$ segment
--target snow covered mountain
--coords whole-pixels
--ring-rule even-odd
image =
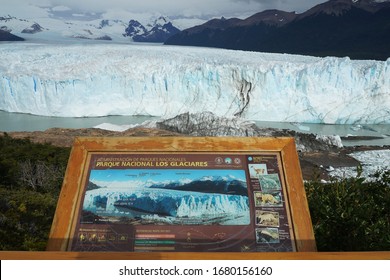
[[[139,21],[135,20],[130,20],[128,25],[126,29],[125,30],[124,36],[134,37],[137,36],[141,36],[148,32],[147,30]]]
[[[0,25],[2,29],[6,29],[13,34],[26,39],[31,40],[41,39],[57,41],[67,39],[95,39],[108,38],[121,39],[123,31],[125,28],[125,23],[121,21],[111,20],[99,20],[99,19],[90,21],[72,20],[64,20],[50,17],[31,19],[25,19],[19,18],[9,15],[0,17]]]
[[[145,27],[139,22],[135,20],[131,20],[123,35],[131,37],[135,42],[154,42],[152,43],[164,42],[170,37],[176,34],[181,31],[179,29],[173,26],[171,21],[165,17],[162,16],[155,20],[153,24],[149,24]]]
[[[22,30],[22,33],[34,34],[40,32],[44,31],[43,30],[43,28],[37,23],[32,24],[30,27],[29,27]]]
[[[75,117],[117,115],[148,115],[170,117],[188,112],[192,113],[210,111],[219,116],[239,116],[253,120],[340,124],[363,123],[390,123],[390,61],[362,61],[331,57],[324,58],[213,49],[156,45],[90,44],[85,45],[13,43],[0,45],[2,56],[0,64],[0,110],[49,116]]]
[[[142,42],[157,42],[161,43],[171,36],[181,31],[174,26],[171,20],[163,16],[156,17],[152,15],[143,19],[144,25],[135,19],[131,19],[127,22],[123,20],[99,18],[87,20],[68,19],[49,17],[30,19],[22,19],[9,15],[4,16],[0,16],[0,26],[1,30],[6,31],[23,38],[32,39],[44,39],[48,40],[69,39],[114,40],[112,41],[127,42],[131,41]],[[28,34],[34,36],[25,36]]]

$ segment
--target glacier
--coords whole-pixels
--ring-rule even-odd
[[[115,115],[146,115],[166,118],[185,113],[196,113],[209,111],[219,116],[228,117],[239,116],[248,120],[263,121],[338,124],[390,124],[390,61],[363,61],[332,57],[321,58],[295,55],[262,53],[206,48],[170,46],[150,44],[87,43],[83,44],[38,43],[24,42],[0,44],[0,110],[46,116],[67,117],[89,117]]]

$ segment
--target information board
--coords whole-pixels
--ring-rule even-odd
[[[48,249],[75,251],[168,252],[291,252],[301,250],[314,251],[315,246],[306,199],[300,174],[291,174],[285,162],[290,160],[294,170],[299,170],[299,163],[295,152],[294,160],[285,158],[286,146],[295,147],[293,138],[266,139],[262,138],[165,138],[79,138],[73,149],[62,191],[52,229]],[[301,205],[293,208],[291,197],[298,194]],[[297,223],[306,215],[304,229],[299,231]],[[72,206],[71,213],[64,215],[62,210],[67,204]],[[274,144],[272,149],[268,148],[270,141],[283,144],[279,148]],[[295,209],[302,209],[298,217],[293,216]],[[77,195],[72,196],[66,189],[76,190]],[[66,235],[57,227],[66,225]],[[298,180],[285,180],[290,176],[295,176]],[[303,232],[304,239],[299,235]]]

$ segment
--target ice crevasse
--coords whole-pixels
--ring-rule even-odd
[[[48,116],[75,117],[85,117],[115,115],[146,115],[170,117],[186,112],[195,113],[209,110],[220,116],[239,116],[252,120],[340,124],[363,123],[390,123],[390,61],[361,61],[344,58],[327,57],[323,58],[283,54],[272,54],[205,48],[148,45],[100,44],[66,45],[21,43],[0,45],[0,110]]]

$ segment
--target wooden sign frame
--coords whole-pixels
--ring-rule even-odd
[[[52,226],[47,247],[47,251],[82,251],[75,241],[88,236],[79,235],[84,229],[80,228],[80,214],[91,170],[95,168],[104,170],[120,166],[113,161],[104,162],[103,156],[111,156],[124,164],[125,160],[132,161],[135,156],[142,155],[150,159],[163,155],[167,157],[174,155],[198,158],[214,156],[216,163],[225,166],[232,164],[231,160],[237,160],[237,164],[247,167],[246,176],[250,173],[248,161],[265,158],[275,156],[279,170],[279,180],[282,187],[283,199],[286,203],[283,223],[288,222],[288,230],[284,231],[288,239],[291,239],[292,251],[303,252],[316,252],[315,240],[298,158],[295,145],[294,138],[222,137],[150,137],[104,138],[80,137],[75,139],[64,180]],[[264,227],[263,219],[250,216],[251,224],[255,223],[260,228]],[[262,208],[256,211],[256,215],[274,213],[266,207],[264,212]],[[180,253],[189,257],[196,252],[189,250]],[[149,247],[136,247],[142,252]],[[261,190],[256,190],[250,189],[261,196]],[[258,233],[256,228],[255,238],[257,243]],[[196,166],[190,161],[187,165]],[[260,235],[265,232],[259,230]],[[173,169],[168,166],[166,170]],[[191,237],[191,233],[187,234]]]

